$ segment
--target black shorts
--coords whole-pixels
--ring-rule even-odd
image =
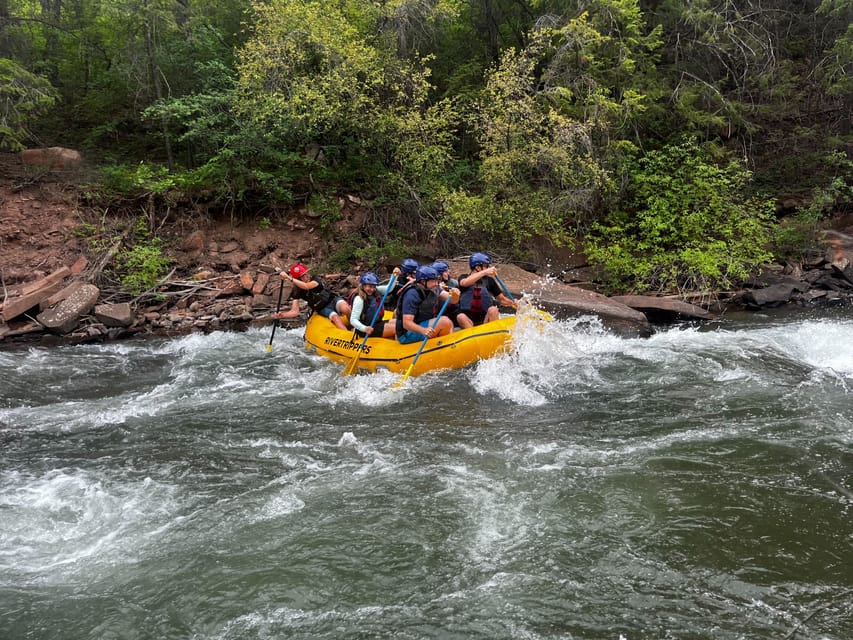
[[[464,313],[473,323],[476,326],[482,325],[484,323],[486,316],[486,312],[460,311],[460,313]]]

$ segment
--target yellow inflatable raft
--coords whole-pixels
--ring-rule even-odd
[[[304,339],[306,348],[346,367],[361,348],[356,369],[373,372],[384,369],[396,373],[403,373],[407,371],[422,344],[418,342],[404,345],[393,339],[381,338],[368,338],[365,342],[363,336],[354,335],[353,331],[344,331],[336,328],[328,319],[314,313],[307,322]],[[450,334],[428,340],[409,375],[419,375],[433,370],[462,368],[479,360],[492,357],[507,350],[511,341],[511,330],[515,326],[516,316],[510,316],[469,329],[457,330]]]

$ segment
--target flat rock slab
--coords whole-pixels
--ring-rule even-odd
[[[38,322],[51,332],[59,334],[65,334],[75,330],[82,316],[88,314],[94,307],[98,300],[100,293],[98,287],[90,284],[84,284],[73,292],[70,296],[61,301],[57,306],[40,313],[37,317]]]
[[[695,305],[675,299],[652,296],[632,295],[612,296],[611,300],[624,304],[634,309],[645,312],[702,319],[707,319],[712,316],[707,310]]]
[[[622,335],[646,337],[652,334],[652,328],[645,314],[630,307],[598,293],[561,284],[542,290],[536,297],[536,306],[550,312],[558,319],[592,314],[600,317],[605,326]]]

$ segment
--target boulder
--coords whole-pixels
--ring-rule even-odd
[[[590,314],[600,317],[605,326],[622,335],[646,337],[652,334],[651,326],[645,314],[599,293],[565,285],[556,285],[542,291],[536,297],[536,306],[550,312],[558,319]]]
[[[36,318],[40,324],[53,333],[64,334],[71,332],[78,326],[81,317],[89,313],[94,307],[100,294],[98,287],[90,284],[85,284],[78,288],[68,297],[61,301],[58,305],[39,314]]]
[[[793,293],[797,289],[796,285],[789,283],[782,283],[769,286],[761,289],[757,289],[746,292],[743,297],[744,302],[750,306],[757,307],[773,307],[786,303],[790,300]]]
[[[75,291],[85,283],[79,280],[75,280],[55,293],[48,297],[40,303],[40,312],[54,306],[71,295]]]
[[[96,305],[94,309],[94,314],[98,321],[107,327],[128,327],[132,325],[135,319],[133,311],[129,303],[119,303],[115,304],[104,304]]]
[[[20,152],[20,161],[26,166],[30,166],[47,169],[53,171],[62,171],[79,168],[82,163],[82,156],[78,151],[61,147],[52,147],[48,148],[27,149]]]
[[[677,316],[692,318],[705,319],[710,318],[710,313],[701,307],[676,299],[654,296],[629,295],[612,296],[610,300],[624,304],[634,309],[660,317],[673,318]]]

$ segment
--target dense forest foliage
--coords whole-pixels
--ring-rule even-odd
[[[0,0],[0,148],[58,145],[79,148],[103,169],[102,189],[123,193],[136,189],[216,202],[239,215],[265,215],[291,205],[312,207],[327,225],[339,215],[337,194],[358,192],[374,211],[365,237],[341,242],[337,259],[401,257],[426,238],[436,238],[447,252],[485,246],[521,260],[534,239],[583,250],[617,289],[704,290],[728,286],[774,255],[793,258],[806,251],[821,220],[853,203],[853,0],[48,0]]]

